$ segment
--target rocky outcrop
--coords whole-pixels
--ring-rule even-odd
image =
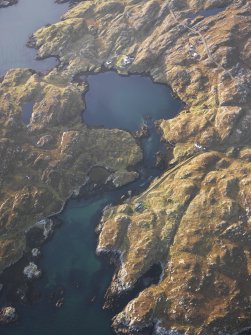
[[[17,320],[17,314],[15,308],[11,306],[7,306],[9,307],[4,307],[0,309],[0,325],[3,325],[11,323]]]
[[[42,273],[41,271],[35,263],[31,262],[24,268],[23,273],[26,278],[30,280],[39,278],[40,277]]]

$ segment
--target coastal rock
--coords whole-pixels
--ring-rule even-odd
[[[50,235],[53,231],[53,221],[50,219],[43,219],[35,223],[35,227],[36,227],[42,230],[44,239],[46,240]],[[36,249],[35,252],[36,254]]]
[[[33,248],[31,251],[32,256],[36,258],[41,254],[40,250],[36,248]]]
[[[11,323],[15,321],[16,321],[17,317],[16,309],[14,307],[8,306],[9,307],[4,307],[0,309],[0,325],[3,325]]]
[[[28,278],[27,279],[31,280],[32,279],[36,279],[40,277],[42,273],[41,271],[35,263],[31,262],[30,261],[29,265],[26,266],[23,271],[24,275]]]
[[[139,177],[139,174],[137,172],[131,171],[133,172],[125,171],[119,171],[115,173],[111,176],[112,181],[116,188],[121,187],[131,182],[132,182]]]
[[[149,137],[150,133],[149,132],[149,128],[148,126],[144,124],[137,132],[136,130],[135,137],[138,138],[145,138]]]

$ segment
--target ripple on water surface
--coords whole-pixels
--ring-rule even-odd
[[[39,61],[35,59],[36,53],[35,49],[27,48],[26,44],[31,34],[44,25],[53,23],[58,21],[68,7],[67,3],[58,5],[52,0],[19,0],[17,5],[15,5],[5,8],[0,8],[0,75],[2,75],[8,70],[12,68],[23,67],[31,68],[38,71],[45,71],[55,66],[57,62],[55,58],[47,58],[49,59]]]

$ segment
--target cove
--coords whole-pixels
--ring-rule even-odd
[[[70,199],[61,214],[56,217],[62,224],[55,232],[53,238],[42,247],[42,256],[38,264],[43,272],[42,278],[32,284],[32,295],[37,297],[38,302],[30,304],[15,303],[19,316],[17,323],[9,326],[1,327],[0,332],[4,335],[25,335],[29,334],[44,335],[112,335],[111,320],[115,312],[103,310],[104,296],[113,275],[114,267],[109,264],[101,257],[96,257],[97,236],[95,232],[95,228],[101,217],[103,209],[106,205],[120,203],[123,196],[128,194],[129,190],[136,194],[142,192],[149,184],[151,178],[161,175],[161,171],[154,166],[154,155],[161,147],[160,137],[157,132],[153,122],[159,119],[175,117],[183,104],[174,98],[167,86],[153,83],[148,77],[135,75],[124,77],[112,72],[108,72],[95,75],[88,75],[89,91],[85,96],[86,106],[83,117],[88,126],[103,126],[109,128],[117,127],[132,131],[139,129],[143,122],[148,122],[150,129],[150,137],[140,141],[144,155],[144,161],[139,168],[141,177],[134,182],[122,188],[104,192],[88,198]],[[63,292],[64,304],[62,308],[55,308],[55,297]],[[15,276],[22,276],[22,268],[17,269],[13,266]],[[10,299],[3,293],[1,304],[5,301],[10,303]],[[123,303],[115,308],[120,311],[123,307]],[[9,276],[13,276],[13,272],[9,272]]]
[[[86,108],[83,115],[85,122],[91,126],[102,126],[106,128],[118,128],[133,132],[145,123],[147,119],[154,119],[171,118],[175,116],[180,106],[180,102],[173,97],[165,85],[155,84],[150,77],[146,77],[139,75],[121,76],[112,71],[108,71],[100,74],[88,75],[87,79],[91,89],[87,93],[85,98],[86,102]]]
[[[55,66],[57,62],[55,58],[50,58],[43,60],[35,60],[36,50],[27,47],[26,44],[28,42],[29,36],[42,26],[58,21],[61,16],[68,9],[68,3],[58,5],[52,0],[19,0],[18,4],[5,8],[0,8],[0,77],[9,69],[20,67],[24,67],[31,68],[38,71],[45,71]]]

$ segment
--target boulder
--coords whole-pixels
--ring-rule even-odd
[[[32,280],[32,279],[36,279],[40,277],[42,273],[41,271],[35,263],[31,262],[30,261],[29,265],[28,265],[24,268],[23,273],[27,279]]]
[[[12,322],[16,321],[17,317],[16,309],[15,308],[11,306],[7,306],[0,309],[0,325],[8,324]]]

